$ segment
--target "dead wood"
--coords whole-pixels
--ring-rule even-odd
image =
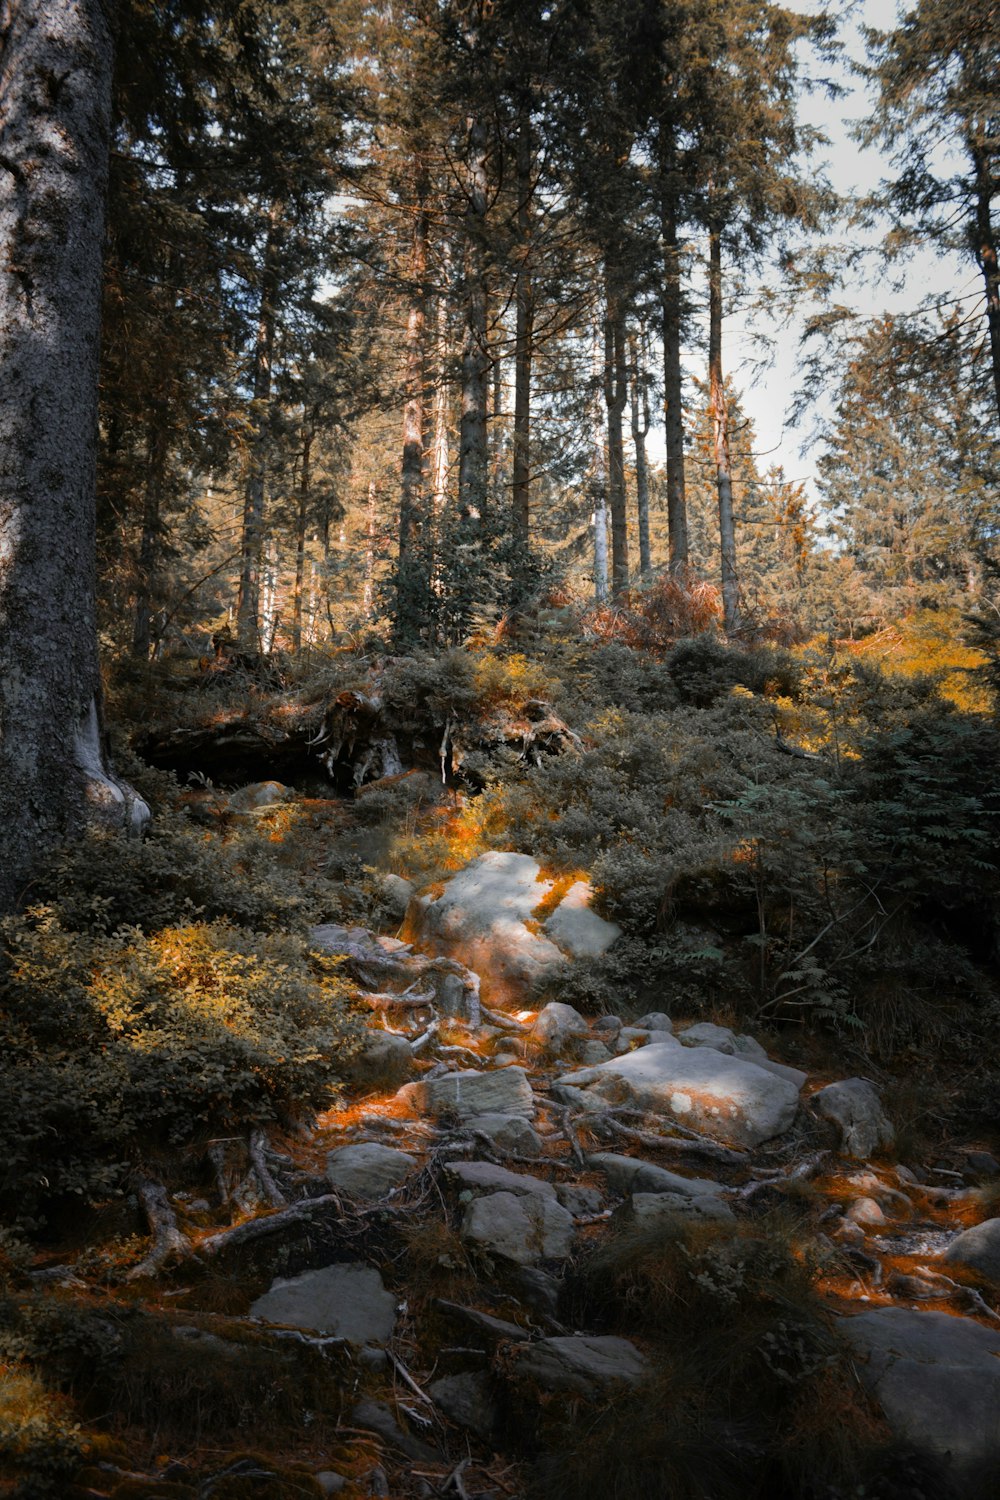
[[[137,1186],[137,1194],[143,1207],[155,1241],[148,1255],[127,1273],[126,1279],[130,1281],[157,1274],[170,1260],[187,1260],[194,1252],[189,1240],[179,1229],[164,1186],[150,1180],[142,1180]]]
[[[253,1168],[261,1188],[271,1208],[281,1208],[287,1205],[287,1199],[274,1178],[267,1163],[265,1155],[266,1137],[260,1129],[251,1132],[248,1149]]]

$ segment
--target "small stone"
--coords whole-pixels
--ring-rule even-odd
[[[820,1115],[837,1125],[841,1134],[841,1148],[844,1153],[857,1159],[865,1160],[880,1149],[887,1149],[894,1140],[893,1127],[884,1113],[878,1095],[870,1083],[860,1078],[851,1078],[830,1084],[813,1095],[810,1102]]]
[[[271,780],[249,784],[231,793],[228,798],[228,807],[230,811],[244,813],[258,811],[285,802],[296,794],[288,787],[279,782]]]
[[[366,1399],[357,1403],[351,1413],[351,1421],[353,1425],[377,1434],[409,1457],[423,1461],[433,1461],[438,1457],[435,1450],[403,1429],[389,1407],[382,1402]]]
[[[346,1477],[332,1470],[323,1470],[314,1474],[315,1481],[324,1495],[328,1496],[338,1494],[350,1483]]]
[[[499,1150],[514,1155],[536,1157],[542,1153],[543,1143],[541,1138],[524,1117],[504,1114],[488,1114],[474,1117],[470,1124],[474,1129],[487,1135]]]
[[[879,1204],[872,1197],[859,1197],[847,1210],[846,1217],[850,1222],[863,1227],[874,1227],[883,1225],[885,1221],[885,1216]]]
[[[364,1142],[339,1148],[328,1153],[326,1171],[329,1182],[333,1187],[359,1199],[376,1200],[386,1196],[403,1181],[418,1165],[417,1159],[405,1152],[374,1142]]]
[[[472,1431],[485,1440],[489,1438],[496,1425],[498,1412],[493,1395],[493,1380],[485,1372],[472,1372],[443,1377],[428,1385],[428,1393],[445,1414],[459,1425]]]
[[[966,1164],[971,1181],[977,1182],[989,1180],[1000,1175],[1000,1162],[988,1151],[975,1150],[966,1153]]]
[[[595,1019],[592,1025],[592,1029],[602,1034],[617,1035],[623,1024],[620,1018],[614,1015],[604,1015]]]
[[[639,1018],[634,1023],[634,1027],[650,1031],[673,1032],[673,1024],[671,1018],[663,1012],[650,1012]]]
[[[587,1022],[572,1006],[559,1002],[550,1002],[539,1011],[530,1034],[535,1043],[553,1054],[559,1054],[573,1037],[586,1036],[589,1030]]]
[[[556,1190],[557,1198],[560,1204],[576,1218],[597,1214],[603,1206],[603,1195],[595,1188],[572,1184],[558,1184]]]
[[[346,1062],[344,1072],[348,1081],[364,1089],[381,1090],[396,1087],[403,1081],[411,1077],[415,1069],[414,1057],[406,1038],[385,1031],[371,1029],[367,1034],[361,1051]]]
[[[399,921],[403,920],[415,889],[412,882],[396,874],[390,873],[382,876],[381,883],[382,904],[386,907],[389,917]]]
[[[608,1060],[613,1055],[608,1047],[601,1041],[597,1039],[587,1039],[573,1043],[572,1050],[576,1058],[583,1066],[593,1066]]]
[[[540,1260],[565,1258],[570,1252],[574,1233],[572,1216],[555,1200],[535,1194],[519,1195],[506,1190],[487,1196],[476,1198],[467,1209],[461,1232],[464,1240],[475,1248],[520,1265],[536,1265]]]

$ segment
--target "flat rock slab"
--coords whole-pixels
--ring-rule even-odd
[[[326,1175],[333,1188],[360,1199],[377,1200],[384,1197],[403,1182],[418,1165],[417,1159],[406,1152],[375,1142],[366,1142],[344,1146],[330,1152],[327,1157]]]
[[[528,1120],[534,1117],[533,1094],[524,1069],[516,1065],[487,1071],[471,1069],[445,1074],[433,1079],[416,1081],[399,1090],[397,1097],[417,1112],[435,1117],[452,1113],[464,1122],[478,1116],[494,1114],[514,1115]]]
[[[570,1253],[574,1232],[573,1217],[555,1199],[534,1193],[518,1194],[507,1190],[474,1199],[467,1209],[461,1231],[463,1240],[474,1248],[518,1265],[535,1265],[544,1260],[564,1259]]]
[[[604,1064],[559,1078],[558,1084],[597,1094],[608,1101],[669,1116],[708,1136],[749,1148],[779,1135],[792,1125],[799,1103],[799,1090],[787,1080],[777,1077],[744,1058],[730,1057],[711,1048],[687,1048],[663,1034],[664,1038]]]
[[[734,1033],[731,1029],[707,1021],[689,1027],[677,1035],[682,1044],[691,1047],[709,1047],[730,1056],[743,1057],[779,1077],[784,1078],[800,1090],[809,1077],[805,1071],[771,1060],[765,1050],[756,1039],[747,1035]]]
[[[969,1267],[993,1282],[1000,1283],[1000,1218],[992,1218],[974,1226],[958,1235],[948,1246],[941,1258],[947,1263]]]
[[[857,1353],[857,1372],[881,1405],[894,1432],[917,1447],[946,1460],[958,1494],[970,1500],[996,1495],[995,1481],[1000,1469],[1000,1333],[968,1319],[939,1312],[883,1307],[841,1320],[841,1329]]]
[[[654,1192],[636,1192],[632,1194],[626,1209],[620,1211],[625,1218],[641,1228],[652,1227],[674,1218],[705,1219],[720,1223],[736,1223],[735,1215],[727,1203],[715,1195],[693,1196],[685,1193],[665,1191],[660,1189]]]
[[[485,1162],[453,1161],[444,1164],[444,1172],[464,1189],[480,1193],[508,1192],[517,1195],[531,1195],[556,1200],[556,1191],[551,1183],[535,1177],[514,1172],[501,1166]]]
[[[471,1128],[484,1133],[500,1151],[523,1156],[538,1157],[543,1151],[543,1140],[523,1116],[491,1113],[474,1117]]]
[[[515,1379],[526,1379],[547,1391],[573,1393],[592,1398],[600,1396],[616,1386],[635,1386],[651,1376],[652,1371],[649,1361],[629,1340],[612,1336],[566,1335],[550,1337],[518,1346],[512,1353],[512,1368]]]
[[[621,934],[621,927],[601,917],[590,908],[593,890],[588,881],[577,881],[568,890],[555,910],[543,924],[543,931],[565,953],[573,959],[601,957]]]
[[[392,1337],[396,1316],[396,1297],[385,1288],[378,1270],[373,1267],[353,1263],[332,1265],[285,1280],[276,1279],[270,1289],[251,1306],[250,1315],[260,1320],[342,1338],[355,1345],[385,1342]]]

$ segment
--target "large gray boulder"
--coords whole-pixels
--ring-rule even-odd
[[[511,1373],[514,1379],[530,1381],[545,1391],[573,1393],[591,1399],[605,1395],[617,1387],[638,1385],[653,1373],[649,1361],[630,1341],[620,1337],[575,1334],[549,1337],[515,1347],[511,1354]]]
[[[855,1366],[865,1385],[878,1400],[894,1433],[915,1446],[946,1461],[958,1495],[969,1500],[996,1496],[995,1482],[1000,1472],[1000,1332],[965,1318],[938,1312],[884,1306],[841,1321],[841,1328],[857,1355]]]
[[[958,1235],[945,1250],[942,1259],[949,1264],[970,1267],[992,1282],[1000,1283],[1000,1218],[992,1218],[976,1225]]]
[[[779,1077],[784,1078],[800,1090],[809,1076],[803,1071],[770,1059],[761,1044],[754,1038],[744,1034],[736,1034],[731,1029],[709,1022],[702,1022],[691,1026],[676,1035],[683,1046],[709,1047],[730,1056],[743,1057]]]
[[[418,1167],[417,1159],[406,1152],[375,1142],[365,1142],[343,1146],[330,1152],[327,1157],[326,1175],[333,1188],[360,1199],[375,1200],[385,1197]]]
[[[252,1304],[249,1315],[264,1321],[342,1338],[355,1345],[386,1342],[392,1337],[396,1316],[396,1299],[385,1287],[378,1269],[356,1263],[332,1265],[288,1279],[276,1279],[269,1290]]]
[[[516,1193],[512,1191],[499,1191],[473,1200],[467,1208],[461,1231],[463,1240],[472,1248],[521,1266],[537,1265],[542,1260],[563,1259],[570,1253],[574,1231],[573,1216],[552,1197],[536,1193]]]
[[[745,1059],[728,1056],[710,1048],[686,1048],[663,1032],[662,1039],[589,1069],[563,1076],[557,1082],[618,1104],[670,1116],[703,1134],[749,1148],[777,1136],[792,1126],[800,1097],[796,1086]]]
[[[589,1030],[587,1022],[572,1006],[561,1002],[550,1002],[539,1011],[530,1034],[532,1042],[556,1056],[575,1038],[587,1037]]]
[[[412,1083],[399,1090],[397,1097],[417,1113],[436,1117],[446,1114],[453,1114],[463,1121],[473,1121],[477,1116],[498,1114],[515,1115],[530,1120],[534,1115],[534,1099],[524,1069],[517,1065],[485,1071],[473,1069],[463,1070]]]
[[[819,1114],[836,1125],[840,1131],[841,1149],[845,1154],[859,1160],[866,1160],[877,1151],[890,1147],[894,1139],[894,1130],[883,1110],[878,1095],[872,1085],[865,1080],[856,1077],[835,1082],[817,1091],[811,1098],[810,1102]]]
[[[395,1088],[413,1075],[416,1066],[414,1056],[405,1037],[386,1031],[371,1029],[366,1032],[361,1051],[348,1059],[343,1069],[347,1081],[360,1088],[379,1090]]]
[[[621,932],[589,909],[590,887],[579,881],[540,925],[535,914],[553,890],[553,882],[541,879],[540,865],[528,855],[493,850],[475,860],[448,881],[440,895],[422,894],[412,900],[407,918],[419,941],[455,958],[482,975],[484,990],[491,998],[518,1000],[532,983],[564,966],[571,958],[602,953]]]

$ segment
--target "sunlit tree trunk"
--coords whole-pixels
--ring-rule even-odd
[[[689,564],[689,549],[685,486],[681,351],[682,293],[677,214],[675,149],[670,131],[665,126],[662,132],[660,169],[663,185],[660,208],[663,269],[661,304],[669,557],[671,572],[683,572]]]
[[[409,269],[409,306],[406,337],[405,388],[399,522],[399,541],[397,594],[397,628],[406,639],[418,633],[426,617],[428,583],[425,564],[424,463],[426,298],[427,257],[429,225],[427,207],[428,178],[425,168],[418,166],[415,185],[415,205]]]
[[[710,231],[709,300],[709,355],[710,401],[713,437],[713,459],[716,477],[720,528],[721,577],[725,628],[728,635],[736,633],[740,626],[732,484],[727,405],[722,366],[722,294],[721,241],[719,230]]]
[[[257,649],[260,644],[260,597],[264,526],[264,516],[273,356],[280,277],[280,255],[284,234],[284,204],[277,200],[271,204],[261,270],[261,284],[252,373],[252,429],[244,500],[241,553],[241,570],[237,607],[237,637],[244,649]]]

